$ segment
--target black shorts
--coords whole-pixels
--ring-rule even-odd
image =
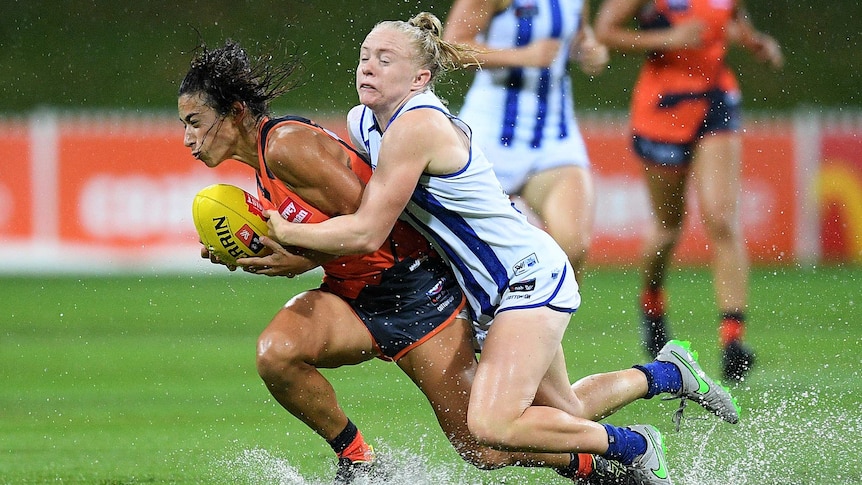
[[[724,131],[736,131],[741,127],[740,102],[736,93],[730,93],[719,90],[715,90],[700,94],[709,101],[709,106],[702,123],[693,140],[686,143],[669,143],[652,140],[638,135],[633,135],[633,144],[635,152],[644,160],[653,164],[668,166],[685,166],[691,162],[696,142],[706,134]],[[679,102],[682,98],[665,101],[668,103]]]
[[[405,259],[383,273],[379,284],[366,286],[355,299],[347,300],[353,310],[366,326],[380,351],[382,359],[396,361],[412,349],[431,337],[455,319],[465,303],[465,298],[449,266],[439,258],[424,257],[420,259]]]

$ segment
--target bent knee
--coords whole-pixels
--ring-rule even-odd
[[[259,376],[267,381],[277,376],[281,379],[290,374],[290,369],[303,363],[306,359],[301,345],[284,332],[265,330],[258,338],[257,346],[256,363]]]
[[[510,442],[511,436],[511,423],[497,417],[492,413],[474,413],[468,412],[468,429],[479,445],[496,449],[503,448]]]
[[[510,454],[484,446],[477,445],[464,449],[458,449],[459,456],[467,463],[481,470],[494,470],[511,465]]]
[[[730,240],[737,239],[740,235],[736,221],[727,215],[722,215],[720,216],[711,216],[703,218],[704,226],[711,239],[715,241]]]

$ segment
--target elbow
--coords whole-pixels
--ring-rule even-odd
[[[356,235],[353,242],[350,247],[351,251],[349,252],[356,254],[364,254],[373,252],[379,249],[385,240],[385,235],[381,237],[375,234],[366,233]]]
[[[386,234],[379,236],[370,232],[356,231],[352,231],[351,233],[344,235],[343,239],[339,236],[340,242],[333,245],[327,245],[328,249],[321,249],[327,253],[338,256],[364,254],[373,252],[379,249],[384,242],[387,236]]]
[[[597,25],[593,30],[593,34],[596,41],[607,46],[611,46],[613,39],[608,33],[607,29]]]

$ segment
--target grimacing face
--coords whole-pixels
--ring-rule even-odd
[[[361,45],[359,61],[356,72],[356,87],[360,102],[375,111],[391,112],[413,91],[419,70],[415,63],[413,53],[404,33],[391,28],[381,27],[371,31]]]
[[[202,93],[182,94],[178,99],[178,115],[184,126],[183,144],[191,150],[192,155],[210,167],[214,167],[230,157],[236,138],[236,132],[233,124],[227,115],[219,115],[216,110],[206,103],[206,96]]]

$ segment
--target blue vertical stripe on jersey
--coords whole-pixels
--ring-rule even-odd
[[[506,98],[505,110],[500,139],[502,145],[507,146],[510,144],[513,138],[518,115],[518,104],[519,94],[523,84],[523,68],[511,68],[509,74],[507,81]],[[518,18],[518,27],[515,42],[515,47],[521,47],[529,44],[532,39],[532,22],[530,16],[522,16]]]
[[[518,100],[520,91],[520,87],[523,83],[523,68],[512,68],[509,73],[507,84],[504,116],[500,138],[501,145],[506,146],[510,145],[513,138],[518,115]]]
[[[531,144],[532,148],[540,148],[548,112],[548,99],[550,76],[550,68],[543,68],[539,78],[536,95],[537,99],[537,108],[536,117]]]
[[[541,145],[549,108],[549,100],[551,72],[550,68],[543,68],[541,71],[536,92],[537,104],[536,122],[534,126],[531,144],[532,148],[539,148]],[[551,24],[551,38],[558,39],[562,36],[563,24],[562,8],[559,0],[551,0],[550,4]]]
[[[492,305],[490,296],[483,289],[481,285],[475,278],[472,271],[452,248],[441,239],[439,235],[423,223],[418,217],[408,210],[404,210],[404,214],[408,216],[412,225],[429,238],[442,250],[450,264],[454,266],[453,270],[460,274],[463,280],[464,290],[478,302],[479,310],[482,314],[492,316],[496,310],[496,306]],[[474,315],[475,319],[480,315]]]
[[[509,280],[507,268],[501,262],[490,246],[476,234],[472,227],[458,214],[440,204],[421,184],[415,189],[411,199],[418,207],[437,219],[474,254],[481,263],[489,276],[495,283],[498,293],[502,293],[508,286]],[[492,309],[490,301],[486,300],[482,304],[483,314]],[[471,272],[461,261],[458,269],[464,274],[464,271]],[[445,243],[438,241],[451,259],[450,249],[446,247]],[[478,298],[481,294],[486,298],[483,291],[477,295],[471,287],[466,289]],[[454,263],[463,259],[455,255]]]
[[[488,245],[458,213],[444,206],[422,185],[417,185],[411,198],[416,205],[433,217],[437,219],[473,253],[480,261],[496,284],[498,291],[502,291],[508,286],[509,280],[507,268],[502,264],[492,248]]]
[[[566,112],[567,96],[566,98],[567,87],[570,83],[570,79],[568,76],[564,76],[561,80],[559,88],[560,96],[560,104],[559,108],[561,115],[559,118],[559,130],[558,139],[564,139],[568,137],[568,129]]]

